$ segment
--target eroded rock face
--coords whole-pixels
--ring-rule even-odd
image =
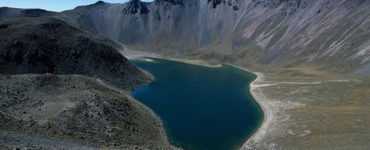
[[[89,7],[82,7],[62,13],[60,17],[80,27],[109,37],[127,45],[152,51],[161,52],[170,52],[196,56],[206,59],[217,59],[228,62],[232,60],[236,62],[270,64],[280,64],[284,66],[293,66],[305,63],[316,65],[320,68],[340,72],[354,72],[369,63],[369,51],[368,47],[369,36],[368,29],[370,25],[368,8],[370,7],[370,2],[361,0],[352,1],[348,0],[333,1],[327,0],[206,0],[158,0],[154,2],[146,3],[135,0],[124,4],[107,4],[103,6]],[[218,56],[212,58],[208,56]]]
[[[69,25],[63,21],[53,18],[22,18],[0,22],[0,39],[2,39],[0,43],[0,74],[43,74],[47,73],[58,74],[79,74],[97,78],[105,81],[123,89],[131,89],[144,84],[151,80],[148,77],[133,65],[114,48],[109,44],[114,42],[107,39],[99,37],[94,34],[83,31]]]

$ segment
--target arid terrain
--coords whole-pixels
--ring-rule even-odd
[[[331,75],[313,76],[306,77],[302,76],[286,75],[290,72],[285,70],[283,74],[277,73],[270,73],[265,75],[263,80],[254,83],[255,88],[252,90],[257,100],[261,101],[267,105],[267,124],[263,131],[257,132],[257,137],[250,139],[243,149],[344,149],[367,149],[369,136],[370,131],[368,127],[370,121],[368,116],[370,115],[369,109],[370,83],[369,77],[360,77]]]

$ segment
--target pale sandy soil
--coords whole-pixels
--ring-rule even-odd
[[[265,77],[263,73],[259,72],[254,72],[250,70],[238,66],[232,65],[232,66],[236,67],[245,71],[254,73],[257,77],[251,84],[250,87],[250,91],[256,102],[259,104],[263,111],[264,115],[264,119],[260,127],[253,136],[248,139],[241,149],[256,149],[255,144],[258,143],[268,134],[269,130],[274,123],[277,113],[280,109],[274,105],[271,100],[267,99],[265,95],[263,93],[261,89],[262,87],[278,85],[279,84],[269,84],[263,83],[265,79]]]
[[[269,128],[272,125],[274,116],[276,111],[269,101],[264,95],[260,89],[263,84],[260,83],[264,81],[264,76],[262,73],[258,72],[254,72],[255,75],[257,75],[257,78],[252,82],[250,86],[250,90],[252,95],[256,101],[261,107],[264,113],[264,119],[260,127],[254,135],[250,138],[248,140],[241,149],[252,149],[254,148],[254,144],[258,142],[262,139],[262,137],[266,135]]]

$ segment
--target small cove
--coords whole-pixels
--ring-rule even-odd
[[[161,118],[170,141],[176,146],[192,150],[206,150],[210,149],[217,150],[232,150],[240,148],[244,143],[258,128],[263,120],[263,113],[260,107],[254,100],[249,91],[249,85],[256,77],[255,75],[235,67],[227,65],[223,65],[220,67],[208,67],[169,60],[156,58],[147,58],[131,60],[134,64],[152,74],[156,79],[146,86],[134,90],[133,97],[149,107]]]

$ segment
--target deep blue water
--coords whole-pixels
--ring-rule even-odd
[[[231,66],[224,65],[220,67],[213,68],[162,59],[147,58],[154,61],[132,60],[133,63],[155,76],[155,80],[148,85],[137,89],[133,92],[133,96],[153,110],[163,121],[165,129],[170,140],[175,145],[185,149],[196,150],[231,150],[240,148],[245,141],[257,130],[263,119],[263,113],[260,107],[254,100],[249,91],[249,85],[256,77],[255,75]]]

